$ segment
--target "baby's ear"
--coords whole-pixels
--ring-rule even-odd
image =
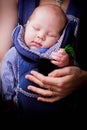
[[[29,24],[29,19],[26,24],[26,25]]]
[[[28,19],[27,24],[29,24],[29,20]]]
[[[26,29],[26,27],[29,23],[29,19],[24,26]]]

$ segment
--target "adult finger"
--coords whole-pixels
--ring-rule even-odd
[[[60,83],[62,83],[62,82],[60,82],[61,79],[58,79],[58,78],[48,77],[48,76],[45,76],[35,71],[33,71],[31,72],[32,75],[27,75],[26,78],[39,85],[40,87],[42,87],[42,88],[47,88],[47,89],[50,89],[50,87],[49,86],[53,86],[54,89],[54,86],[58,86],[58,83],[60,84]],[[59,85],[60,86],[60,85]],[[52,87],[51,88],[52,88]]]
[[[39,101],[51,103],[58,101],[63,98],[65,97],[57,96],[53,96],[51,97],[38,97],[37,100]]]
[[[53,91],[46,89],[39,88],[34,86],[29,85],[28,88],[29,90],[33,91],[33,92],[38,94],[39,95],[43,96],[44,97],[49,97],[53,96]]]
[[[53,77],[60,77],[70,75],[72,73],[73,67],[71,67],[67,66],[69,67],[60,68],[55,70],[48,74],[48,76]]]
[[[25,76],[25,78],[35,83],[40,86],[43,86],[43,82],[40,82],[42,81],[38,79],[38,77],[31,75],[29,75],[29,74]]]

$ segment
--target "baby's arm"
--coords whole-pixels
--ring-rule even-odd
[[[72,63],[69,55],[65,50],[66,49],[60,48],[58,52],[52,52],[51,57],[53,57],[51,58],[55,60],[50,60],[52,61],[50,62],[58,66],[59,67],[63,67],[73,64],[73,61]]]

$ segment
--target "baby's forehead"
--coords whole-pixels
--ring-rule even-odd
[[[50,13],[54,12],[54,14],[58,14],[63,13],[60,7],[59,7],[55,5],[41,5],[43,6],[39,6],[34,10],[33,14],[36,13],[42,13],[43,15],[43,12]]]
[[[59,6],[55,5],[41,5],[37,7],[37,9],[36,7],[34,11],[29,19],[29,20],[33,20],[35,18],[42,17],[40,16],[46,17],[49,21],[49,17],[56,19],[57,21],[61,21],[65,23],[66,23],[67,19],[65,14],[61,8]]]

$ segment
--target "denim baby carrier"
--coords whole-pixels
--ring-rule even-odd
[[[16,43],[16,48],[20,48],[19,50],[20,56],[19,55],[20,60],[19,65],[19,78],[20,76],[19,81],[20,86],[18,96],[19,107],[24,111],[21,111],[27,114],[25,115],[38,116],[46,116],[53,113],[57,112],[60,108],[60,104],[62,104],[62,100],[61,102],[49,103],[41,102],[37,101],[36,97],[39,95],[35,94],[31,93],[33,92],[28,93],[27,87],[24,87],[30,85],[28,84],[33,84],[25,79],[24,78],[25,73],[24,75],[23,69],[28,70],[30,66],[30,64],[28,64],[28,59],[26,58],[28,54],[29,53],[24,52],[24,54],[19,45],[19,47],[18,46]],[[66,13],[68,18],[68,23],[65,30],[64,30],[65,32],[62,41],[61,47],[63,47],[64,48],[67,44],[71,44],[75,49],[76,45],[78,30],[80,14],[78,6],[75,1],[76,0],[71,0],[68,8]],[[20,25],[24,25],[34,9],[36,7],[39,5],[39,0],[19,0],[19,23]],[[44,57],[39,60],[40,62],[39,68],[41,66],[42,68],[39,69],[44,73],[44,71],[42,66],[48,66],[48,69],[51,68],[52,67],[52,70],[50,69],[50,71],[51,71],[56,68],[55,66],[52,66],[51,65],[48,59],[45,63]],[[37,69],[38,67],[38,66],[37,62],[39,58],[38,55],[33,54],[33,59],[36,59],[36,71],[40,71]],[[15,38],[17,34],[18,32],[19,34],[21,27],[22,26],[19,26],[16,31]],[[23,66],[20,64],[23,63]],[[23,92],[26,91],[27,93]],[[21,50],[22,51],[22,55],[21,52]],[[31,67],[34,68],[34,67],[35,66]],[[32,56],[32,51],[31,54]],[[76,9],[75,7],[76,5]],[[47,73],[49,73],[48,71]],[[47,75],[46,73],[45,75]]]

